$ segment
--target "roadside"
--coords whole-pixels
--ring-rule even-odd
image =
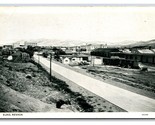
[[[96,66],[94,67],[90,65],[80,66],[71,66],[65,65],[59,62],[55,61],[52,61],[62,66],[67,68],[72,69],[77,72],[84,74],[95,79],[100,80],[109,84],[125,89],[138,94],[143,95],[147,97],[155,99],[155,93],[154,89],[155,85],[154,80],[153,80],[155,76],[155,69],[154,71],[152,67],[148,72],[143,72],[138,69],[132,69],[124,68],[113,66],[104,65],[100,66]]]
[[[45,84],[50,84],[50,83],[47,77],[43,75],[44,73],[40,70],[38,70],[38,67],[34,65],[35,64],[29,62],[27,63],[17,63],[5,61],[0,66],[0,85],[1,89],[0,94],[0,111],[3,112],[48,112],[46,111],[63,112],[74,111],[74,110],[70,108],[70,105],[66,105],[66,107],[61,107],[60,109],[56,108],[56,102],[62,99],[66,100],[65,99],[64,95],[60,92],[58,92],[53,89],[48,87],[44,87]],[[47,94],[49,98],[51,97],[56,100],[55,101],[55,102],[45,100],[43,101],[41,100],[47,96]],[[56,97],[59,95],[59,98]]]
[[[4,61],[4,62],[0,64],[0,85],[1,89],[0,94],[1,99],[0,100],[0,111],[3,112],[121,112],[119,111],[124,112],[124,110],[101,98],[84,89],[83,88],[72,83],[72,84],[68,81],[65,82],[56,78],[57,77],[52,77],[52,82],[49,81],[49,74],[41,67],[35,63],[33,62],[21,63],[17,63],[6,61]],[[61,108],[56,108],[57,103],[63,101],[64,105],[61,106]],[[58,78],[60,78],[61,79],[62,78],[58,76]]]
[[[101,97],[89,91],[73,82],[68,79],[67,79],[61,75],[53,71],[53,74],[54,76],[59,78],[66,82],[69,86],[70,89],[75,92],[80,93],[84,96],[89,104],[93,106],[94,112],[126,112],[126,111],[115,105]]]
[[[68,85],[61,85],[61,83],[58,84],[60,89],[65,93],[67,92],[68,94],[68,91],[70,95],[70,99],[73,100],[83,107],[83,108],[87,110],[83,110],[79,109],[79,106],[77,109],[83,112],[83,111],[100,112],[127,112],[123,109],[122,109],[119,107],[104,99],[89,91],[80,86],[73,82],[61,75],[57,73],[52,70],[52,74],[53,76],[62,80],[66,82],[65,83]],[[49,72],[49,68],[44,65],[45,70]],[[49,73],[46,73],[47,77],[49,77]],[[56,63],[60,63],[58,62],[56,61]],[[68,67],[67,64],[66,66]],[[84,104],[87,103],[89,104]],[[61,65],[63,65],[62,63]],[[93,107],[93,111],[92,109]],[[53,78],[52,79],[53,81]]]
[[[155,99],[155,82],[154,84],[155,71],[152,70],[147,72],[141,71],[138,69],[132,69],[122,68],[114,66],[108,66],[104,65],[102,66],[94,66],[96,67],[90,66],[82,66],[81,68],[85,70],[88,73],[110,84],[123,88],[128,90],[145,96],[150,97]]]

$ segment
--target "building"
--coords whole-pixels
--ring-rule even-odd
[[[33,47],[37,46],[37,43],[35,42],[25,42],[24,45],[26,49],[28,46],[32,46]]]
[[[14,42],[13,44],[13,48],[25,48],[25,41],[21,40],[21,41]]]
[[[102,44],[89,44],[87,45],[86,46],[86,52],[89,53],[93,50],[98,48],[102,48],[106,47]]]
[[[84,62],[82,61],[88,62],[88,55],[85,55],[82,54],[78,55],[60,55],[60,59],[63,64],[74,65],[79,65],[79,63]]]
[[[73,50],[68,49],[66,51],[65,49],[65,53],[68,55],[72,55],[77,53],[72,51]]]
[[[20,42],[17,42],[13,43],[13,48],[17,48],[20,47]]]
[[[123,59],[127,61],[127,59],[130,63],[131,61],[133,65],[134,66],[136,67],[139,62],[144,63],[155,64],[155,53],[154,49],[132,49],[128,50],[130,49],[126,49],[124,50],[120,50],[120,52],[111,52],[111,56],[117,56],[121,59]]]
[[[65,52],[67,48],[68,47],[60,47],[61,50]]]
[[[103,57],[97,56],[91,56],[91,65],[95,66],[96,65],[102,65],[103,63]]]
[[[100,48],[106,48],[106,46],[102,44],[87,44],[85,45],[81,45],[80,47],[80,51],[83,53],[89,53],[95,49]]]
[[[112,51],[113,52],[117,52],[115,53],[119,52],[119,49],[117,48],[97,48],[99,49],[94,49],[96,50],[91,51],[91,55],[93,56],[97,56],[110,58],[111,56]]]
[[[98,48],[106,48],[106,45],[100,44],[87,44],[85,45],[75,46],[67,47],[65,50],[66,54],[67,52],[72,53],[79,53],[77,54],[81,53],[86,54],[90,54],[91,51]]]
[[[3,45],[3,49],[9,49],[9,50],[13,49],[13,46],[11,45]]]
[[[68,51],[69,52],[70,50],[70,53],[78,53],[80,49],[80,46],[70,46],[72,47],[67,47],[66,52]]]
[[[13,44],[13,48],[25,48],[25,49],[29,46],[35,47],[36,45],[37,47],[37,43],[35,42],[29,42],[23,41],[19,41],[14,43]]]

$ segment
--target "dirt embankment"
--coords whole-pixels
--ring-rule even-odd
[[[47,100],[43,101],[41,99],[46,97],[47,95],[46,89],[48,89],[41,85],[44,84],[48,82],[48,78],[42,74],[40,69],[40,71],[38,71],[38,67],[31,63],[18,63],[6,62],[2,62],[4,63],[0,65],[0,98],[0,112],[61,112],[65,111],[63,112],[73,111],[67,107],[66,107],[60,109],[56,108],[56,104],[54,103],[47,103]],[[49,88],[49,92],[54,93],[54,91],[53,90]],[[54,98],[58,95],[56,95],[52,97]]]
[[[65,82],[56,78],[57,77],[52,77],[52,81],[50,82],[48,76],[49,78],[49,74],[41,67],[33,62],[25,63],[16,63],[4,61],[4,62],[0,64],[0,90],[1,88],[0,95],[0,112],[67,112],[71,111],[76,112],[124,112],[124,110],[101,98],[84,89],[83,88],[76,85],[70,81]],[[58,107],[58,101],[60,105],[60,103],[64,103],[65,104],[60,107],[62,108],[56,108],[57,105]],[[58,76],[59,79],[62,76]]]
[[[0,84],[0,96],[1,98],[0,103],[1,101],[0,107],[1,105],[0,109],[3,111],[7,110],[11,112],[13,111],[15,112],[19,111],[17,112],[41,112],[54,111],[58,111],[60,110],[56,109],[54,105],[50,105],[39,100],[21,93],[14,90],[4,85]]]

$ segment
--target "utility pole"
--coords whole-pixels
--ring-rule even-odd
[[[39,69],[40,59],[39,53],[37,54],[38,56],[38,71],[39,73]]]
[[[94,66],[94,55],[93,57],[93,68]]]
[[[94,58],[92,54],[91,56],[91,63],[94,68]]]
[[[50,54],[50,83],[52,80],[52,75],[51,77],[52,73],[52,54]]]
[[[40,62],[40,57],[38,53],[38,65]]]

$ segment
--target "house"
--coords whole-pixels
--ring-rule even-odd
[[[139,62],[146,63],[155,64],[155,53],[154,49],[134,49],[136,48],[126,51],[115,52],[111,52],[111,56],[120,56],[118,57],[123,58],[127,60],[134,61],[135,64],[135,62]]]
[[[72,47],[67,47],[65,51],[68,55],[69,54],[78,53],[80,49],[79,50],[79,46],[70,46]]]
[[[28,46],[32,46],[33,47],[37,46],[37,43],[35,42],[25,42],[24,45],[26,49]]]
[[[115,53],[120,52],[118,48],[98,48],[92,51],[91,52],[92,57],[93,56],[97,56],[106,57],[110,58],[111,54],[111,52],[117,52]]]
[[[139,49],[141,50],[137,50],[137,54],[135,58],[135,60],[145,63],[154,63],[155,65],[155,52],[149,49]]]
[[[13,48],[25,48],[25,41],[21,40],[21,41],[14,42],[13,44]]]
[[[93,50],[99,48],[104,48],[104,45],[102,44],[88,44],[87,46],[86,44],[86,49],[87,53],[89,53]]]
[[[33,47],[37,46],[37,43],[35,42],[30,42],[22,41],[18,41],[14,43],[13,44],[13,48],[23,48],[27,49],[28,46],[32,46]]]
[[[77,65],[83,61],[89,62],[88,61],[88,55],[79,54],[81,55],[74,54],[76,55],[60,55],[60,59],[63,64],[73,65]]]
[[[13,43],[13,48],[17,48],[20,47],[20,42],[17,42]]]
[[[67,48],[65,47],[61,47],[59,48],[63,51],[66,51]]]
[[[73,50],[68,49],[64,51],[66,52],[65,53],[68,55],[71,55],[76,53],[72,51]]]
[[[63,64],[68,64],[68,66],[71,62],[70,58],[68,57],[62,58],[64,57],[60,58],[61,59]]]
[[[86,45],[72,46],[65,49],[65,51],[67,54],[69,50],[70,52],[68,53],[81,53],[88,54],[86,53],[90,54],[91,51],[98,48],[106,48],[106,45],[100,44],[86,44]]]
[[[96,65],[102,65],[103,63],[103,57],[97,56],[91,56],[91,63],[93,66]]]
[[[3,49],[9,49],[9,50],[13,49],[13,46],[11,45],[3,45]]]
[[[76,53],[78,49],[78,46],[74,46],[69,48],[71,49],[70,50],[74,53]]]
[[[93,50],[99,48],[105,48],[105,45],[101,44],[87,44],[85,45],[81,45],[80,48],[81,52],[85,53],[89,53]]]

